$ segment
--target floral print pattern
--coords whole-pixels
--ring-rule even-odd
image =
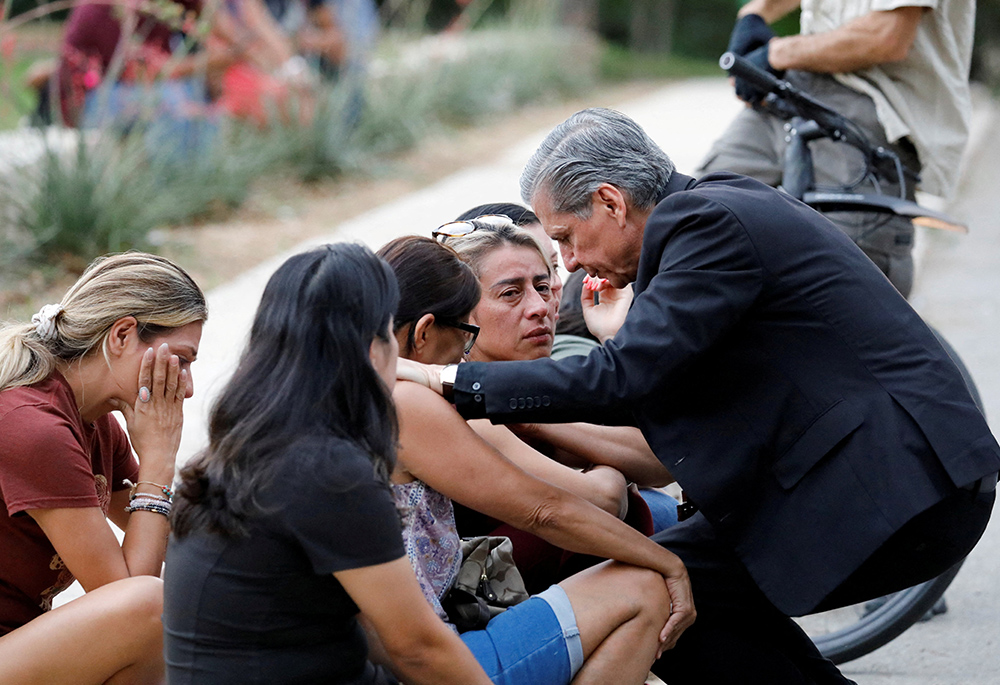
[[[460,541],[455,522],[453,505],[450,499],[418,480],[403,484],[392,484],[394,500],[402,519],[404,546],[421,588],[428,601],[442,620],[449,621],[441,604],[441,599],[454,583],[462,561]]]

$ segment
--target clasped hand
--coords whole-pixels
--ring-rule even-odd
[[[671,554],[676,560],[675,567],[663,575],[671,601],[671,614],[660,634],[660,647],[657,654],[658,659],[664,651],[672,649],[683,632],[693,624],[696,618],[696,613],[690,581],[686,568],[679,558]]]
[[[443,366],[437,365],[425,364],[400,357],[397,362],[396,375],[397,380],[414,382],[441,394],[442,390],[440,378],[440,372]]]

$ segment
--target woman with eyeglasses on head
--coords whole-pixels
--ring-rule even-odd
[[[563,292],[564,282],[559,272],[559,254],[556,241],[550,238],[545,232],[537,215],[531,210],[517,203],[503,202],[478,205],[460,214],[451,225],[456,225],[485,217],[508,218],[515,226],[527,230],[539,241],[552,269],[551,286],[555,301],[555,320],[560,321],[560,309],[567,302]],[[630,286],[622,290],[616,290],[604,284],[591,289],[602,291],[603,300],[607,306],[596,309],[588,306],[588,325],[595,329],[587,334],[594,337],[601,342],[613,337],[622,324],[632,299],[632,290]],[[573,305],[578,309],[582,306],[579,298]],[[559,347],[559,338],[557,337],[554,350]],[[442,241],[447,238],[442,234]],[[587,276],[581,272],[579,276]],[[584,326],[581,318],[580,325]]]
[[[556,306],[556,319],[558,319],[558,309],[562,294],[563,282],[558,270],[559,261],[556,243],[545,234],[539,219],[533,211],[517,203],[504,202],[483,204],[472,208],[461,214],[456,218],[457,222],[473,220],[483,216],[507,216],[514,225],[531,233],[539,242],[551,267],[550,286]]]
[[[160,575],[168,533],[175,460],[181,433],[183,401],[194,393],[190,367],[196,356],[207,311],[202,292],[184,270],[162,258],[138,252],[96,259],[57,304],[45,305],[28,324],[12,324],[0,329],[0,593],[0,681],[7,683],[161,683],[163,675],[161,610],[163,593]],[[53,610],[52,601],[76,579],[87,593]],[[108,518],[125,533],[120,545],[107,522]],[[126,430],[110,413],[116,409],[125,416]]]
[[[482,440],[443,398],[416,383],[397,383],[393,395],[400,421],[398,462],[391,478],[396,502],[404,516],[404,537],[408,554],[427,600],[442,620],[450,620],[442,603],[458,572],[461,556],[452,510],[453,499],[568,549],[616,559],[573,576],[490,620],[484,629],[465,632],[461,636],[495,683],[644,683],[651,663],[662,650],[673,646],[678,619],[671,619],[670,597],[663,575],[677,569],[677,559],[619,520],[568,490],[536,477]],[[452,324],[471,320],[480,300],[476,276],[451,249],[427,238],[412,236],[393,240],[378,252],[393,267],[400,284],[400,301],[395,329],[403,358],[445,364],[461,360],[469,343],[468,333]],[[537,243],[525,232],[531,250],[538,251]],[[691,597],[677,596],[676,601],[689,604]]]
[[[544,286],[546,270],[555,271],[551,263],[542,264],[535,255],[525,263],[528,253],[510,248],[515,223],[503,217],[446,224],[434,232],[439,240],[455,249],[480,277],[485,299],[472,318],[481,328],[478,346],[469,357],[473,361],[528,360],[551,356],[555,337],[557,303],[550,289],[519,287],[530,278]],[[476,430],[505,454],[515,455],[523,448],[523,440],[564,464],[578,468],[588,468],[594,465],[610,466],[623,473],[629,481],[641,487],[661,487],[674,481],[672,476],[653,453],[638,428],[626,426],[603,426],[581,423],[500,426],[480,419],[471,423]],[[589,306],[589,313],[600,331],[615,331],[621,322],[615,320],[621,313],[616,300],[608,299],[604,306],[611,310],[608,315],[597,306]],[[676,522],[676,502],[663,495],[668,504],[654,500],[660,527]],[[552,334],[539,339],[538,344],[526,345],[531,333],[550,325]],[[645,509],[645,504],[633,500],[635,506]],[[545,305],[548,309],[548,319],[544,315]],[[484,205],[491,208],[503,205]]]
[[[391,397],[398,348],[391,324],[399,293],[390,267],[361,245],[341,242],[288,258],[269,280],[254,319],[250,339],[235,372],[212,408],[209,446],[182,471],[165,574],[164,632],[169,681],[174,684],[267,683],[395,684],[394,676],[368,661],[368,648],[359,611],[397,672],[407,683],[489,683],[487,677],[455,634],[440,622],[424,599],[402,545],[400,523],[386,479],[395,465],[396,423]]]

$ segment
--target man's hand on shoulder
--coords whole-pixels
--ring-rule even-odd
[[[402,358],[398,358],[396,377],[399,380],[410,381],[421,385],[439,394],[442,394],[442,388],[440,376],[440,372],[445,367],[438,365],[431,365],[425,364]]]

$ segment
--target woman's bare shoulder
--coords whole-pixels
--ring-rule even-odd
[[[396,406],[398,415],[403,419],[419,420],[421,424],[426,425],[430,424],[451,426],[456,423],[466,424],[454,407],[437,393],[420,384],[407,381],[398,381],[393,391],[393,400]]]

